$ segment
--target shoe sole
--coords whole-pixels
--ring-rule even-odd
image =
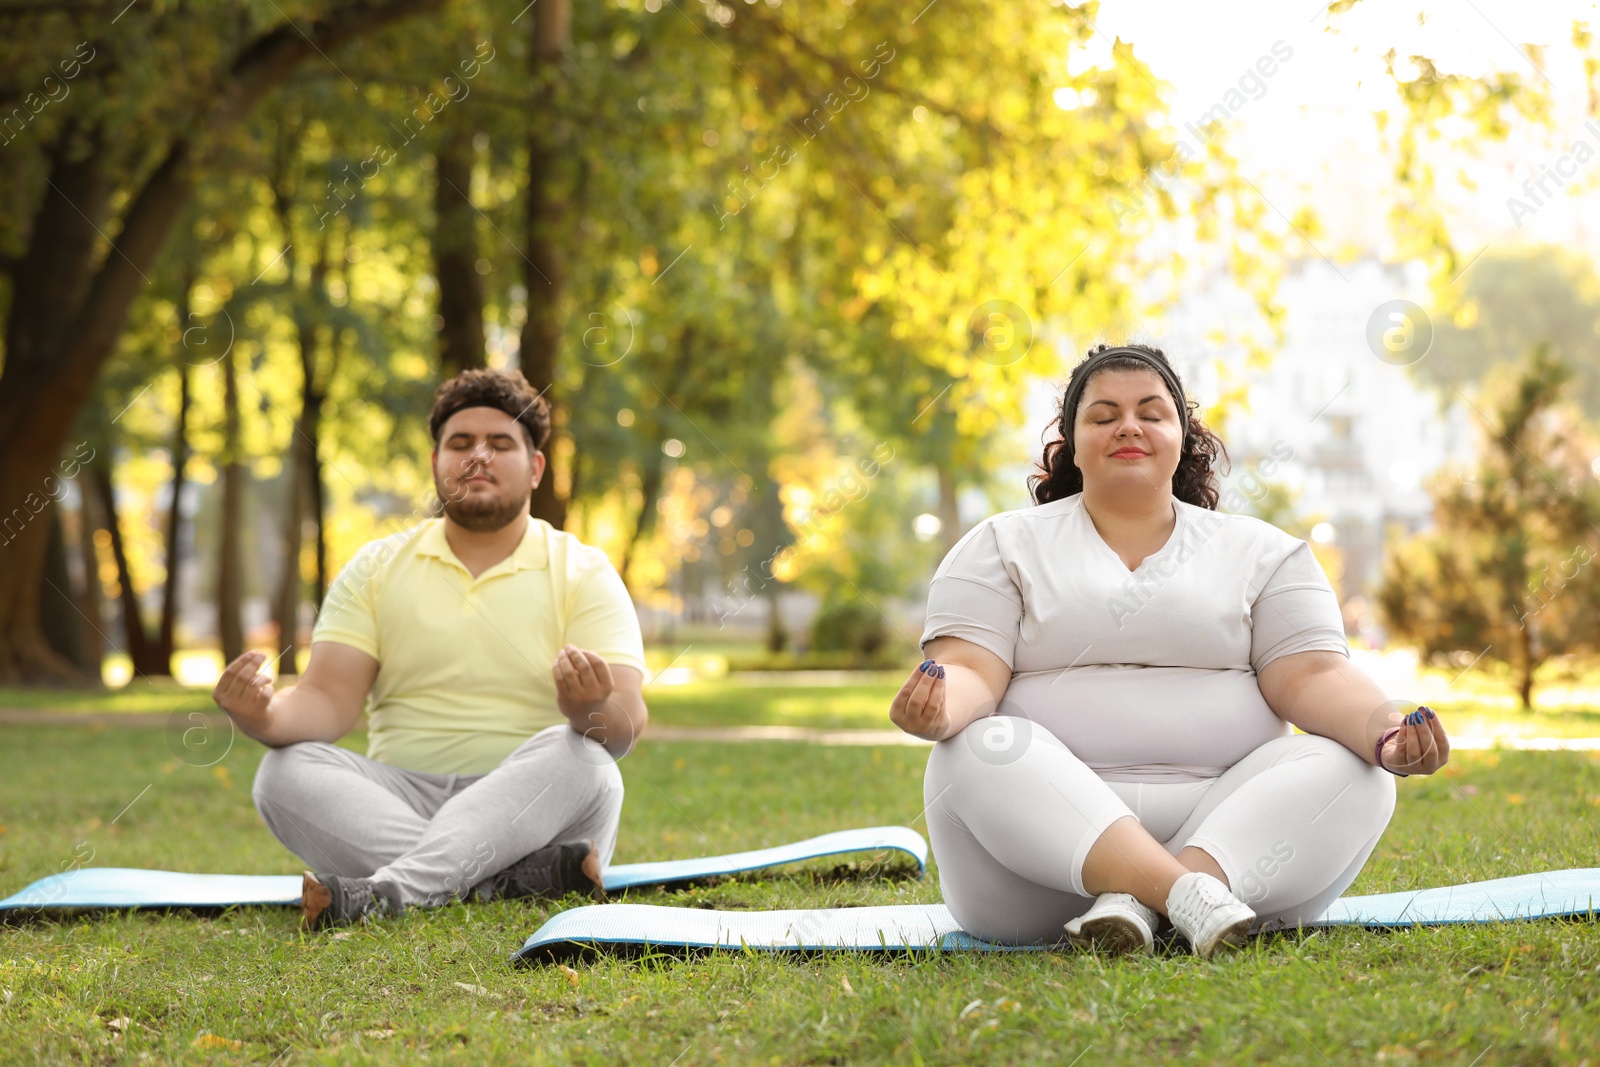
[[[333,903],[332,892],[315,878],[313,872],[307,871],[303,873],[301,900],[301,912],[302,928],[308,930],[316,928],[321,917]]]
[[[1069,940],[1076,946],[1115,955],[1121,955],[1153,951],[1153,945],[1146,943],[1138,930],[1129,922],[1117,917],[1108,916],[1083,922],[1077,933],[1068,932]]]
[[[1254,918],[1245,918],[1237,921],[1224,929],[1214,938],[1209,952],[1199,954],[1208,957],[1223,951],[1234,951],[1244,947],[1248,940],[1249,931],[1254,922]]]

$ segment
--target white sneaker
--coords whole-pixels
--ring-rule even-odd
[[[1099,949],[1113,955],[1152,951],[1155,933],[1160,920],[1159,913],[1143,904],[1130,894],[1112,892],[1100,894],[1085,913],[1064,925],[1071,942],[1079,947]]]
[[[1220,946],[1238,947],[1243,945],[1256,916],[1252,909],[1232,895],[1227,886],[1215,877],[1202,872],[1190,872],[1178,877],[1171,890],[1167,902],[1168,917],[1189,942],[1197,955],[1208,958]]]

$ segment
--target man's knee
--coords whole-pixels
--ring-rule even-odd
[[[326,750],[337,747],[323,742],[300,742],[280,747],[267,749],[258,767],[252,786],[252,799],[264,818],[269,816],[265,805],[278,802],[297,791],[297,784],[307,766],[327,761]]]

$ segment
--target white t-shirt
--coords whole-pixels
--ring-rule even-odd
[[[1279,656],[1311,650],[1349,651],[1337,598],[1308,544],[1257,518],[1211,511],[1173,498],[1177,522],[1168,542],[1131,572],[1095,529],[1079,495],[993,516],[974,527],[947,554],[931,582],[923,643],[947,634],[971,641],[1000,657],[1014,672],[998,714],[1022,715],[1050,731],[1103,778],[1115,781],[1172,781],[1213,778],[1265,742],[1293,731],[1264,701],[1255,674]]]

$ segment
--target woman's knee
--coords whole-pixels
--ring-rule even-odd
[[[1396,801],[1395,776],[1371,763],[1342,744],[1329,738],[1313,735],[1303,735],[1306,747],[1331,764],[1335,772],[1349,790],[1345,795],[1362,802],[1379,826],[1386,825],[1393,813]]]
[[[934,745],[929,764],[929,774],[947,781],[962,775],[993,771],[1005,771],[1033,753],[1039,745],[1066,751],[1065,745],[1047,730],[1024,716],[992,715],[974,720],[958,733]]]

